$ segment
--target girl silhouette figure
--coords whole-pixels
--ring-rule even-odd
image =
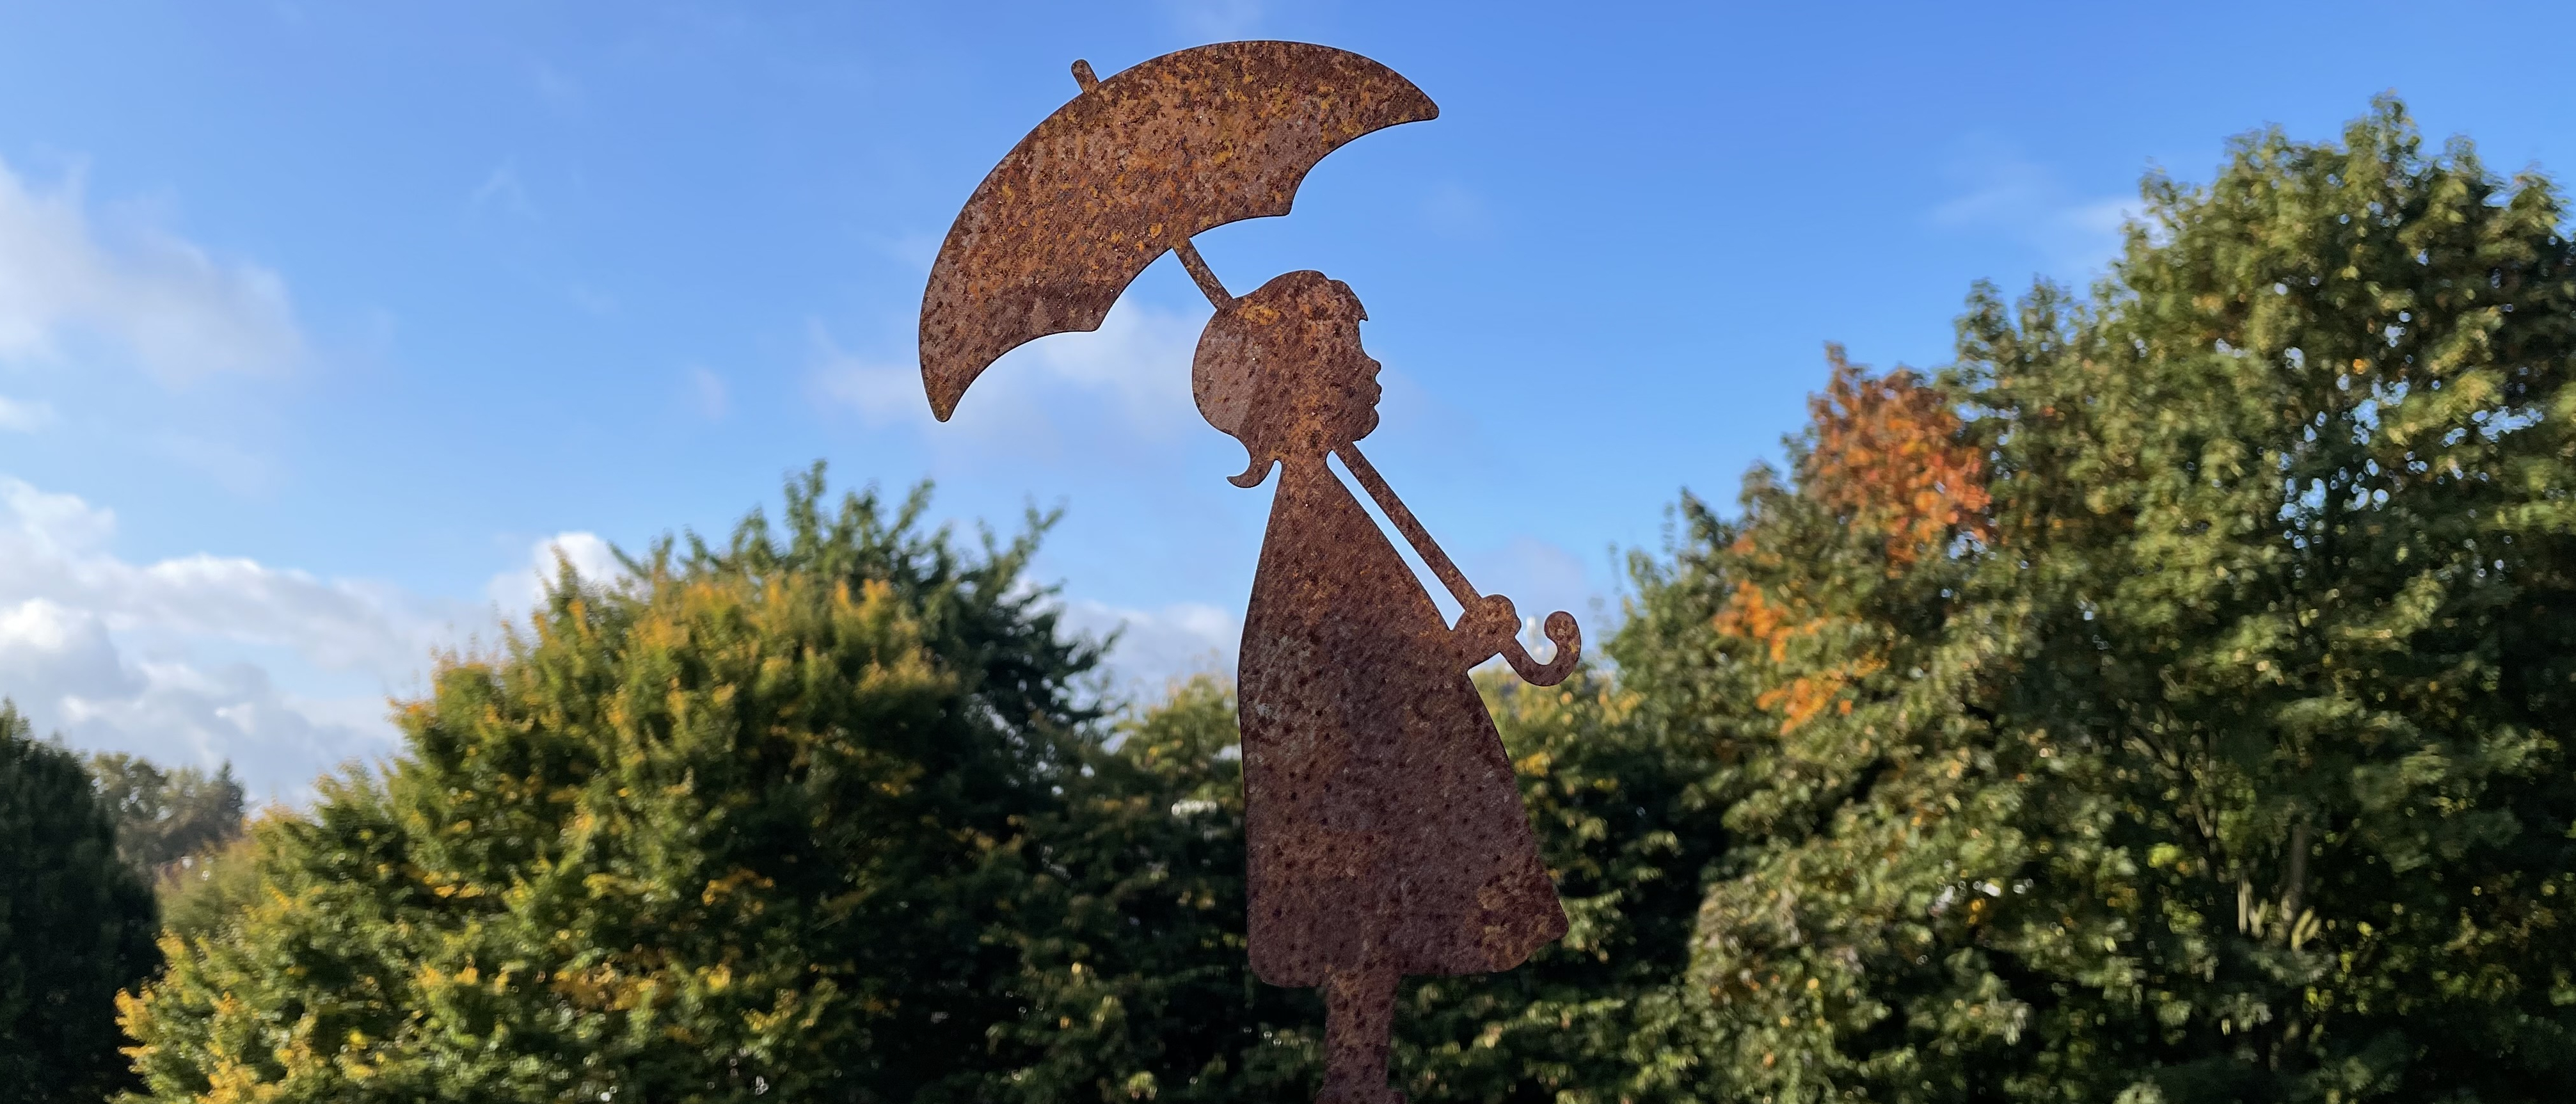
[[[1290,272],[1223,306],[1205,330],[1193,363],[1193,393],[1206,420],[1245,445],[1251,463],[1234,484],[1256,488],[1275,464],[1281,472],[1247,613],[1237,679],[1247,808],[1250,961],[1256,976],[1273,985],[1322,988],[1327,1008],[1325,1100],[1341,1104],[1400,1104],[1405,1096],[1388,1087],[1386,1065],[1395,992],[1401,977],[1504,971],[1567,931],[1567,920],[1538,853],[1506,754],[1467,672],[1511,643],[1519,623],[1509,600],[1494,595],[1474,602],[1452,628],[1389,540],[1327,465],[1326,457],[1376,429],[1379,363],[1363,352],[1357,326],[1367,315],[1347,285],[1312,271]]]

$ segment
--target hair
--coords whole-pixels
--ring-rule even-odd
[[[1244,489],[1260,485],[1273,464],[1305,448],[1330,449],[1336,443],[1313,441],[1320,431],[1318,411],[1300,408],[1300,394],[1325,381],[1314,378],[1334,363],[1329,335],[1333,323],[1364,321],[1366,312],[1349,286],[1310,269],[1283,274],[1221,308],[1204,329],[1194,357],[1192,383],[1197,407],[1210,425],[1236,438],[1248,451],[1249,467],[1229,481]]]

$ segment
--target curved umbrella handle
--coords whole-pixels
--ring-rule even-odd
[[[1536,686],[1553,686],[1562,683],[1580,662],[1581,638],[1579,627],[1571,614],[1561,610],[1550,613],[1543,624],[1545,634],[1555,647],[1555,654],[1549,662],[1540,665],[1517,639],[1509,640],[1504,647],[1503,656],[1524,681]]]

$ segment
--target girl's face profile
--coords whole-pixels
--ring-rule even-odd
[[[1383,365],[1363,350],[1358,325],[1366,314],[1338,281],[1333,288],[1344,301],[1317,325],[1322,364],[1311,385],[1316,418],[1322,437],[1320,452],[1365,438],[1379,425],[1378,403],[1383,395],[1383,385],[1376,379]]]
[[[1219,313],[1204,334],[1193,367],[1194,396],[1211,425],[1240,439],[1249,452],[1252,469],[1233,479],[1239,486],[1254,486],[1272,462],[1319,463],[1326,454],[1369,435],[1379,425],[1380,363],[1363,349],[1359,325],[1368,315],[1348,286],[1310,271],[1282,275]]]

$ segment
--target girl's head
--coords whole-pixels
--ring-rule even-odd
[[[1375,405],[1383,389],[1374,379],[1381,365],[1363,351],[1357,326],[1367,314],[1347,285],[1310,270],[1286,273],[1219,310],[1203,332],[1193,363],[1193,389],[1199,410],[1211,425],[1237,438],[1249,451],[1250,467],[1230,480],[1241,487],[1258,486],[1274,462],[1320,457],[1365,436],[1379,424]]]

